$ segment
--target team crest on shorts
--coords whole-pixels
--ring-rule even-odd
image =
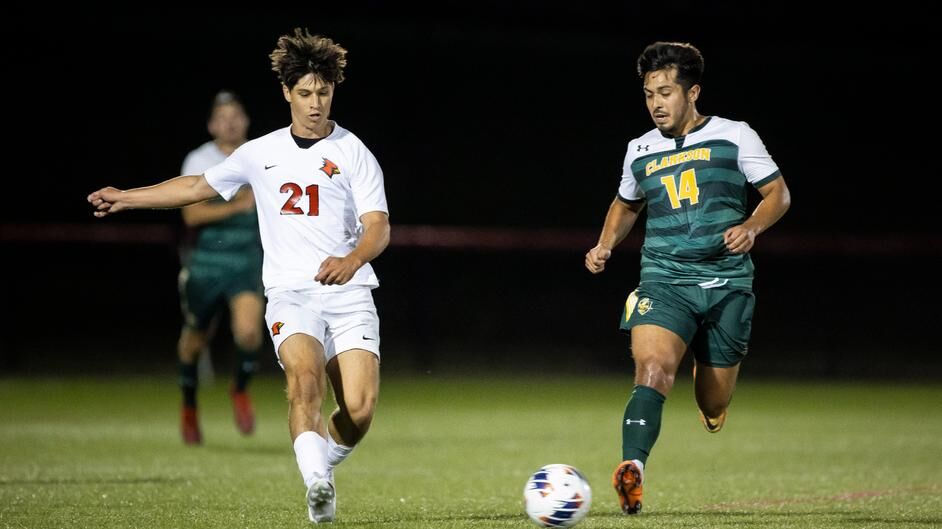
[[[284,322],[277,322],[272,325],[271,330],[273,336],[276,336],[280,334],[280,329],[284,326]]]
[[[640,315],[644,315],[651,310],[652,306],[652,301],[646,297],[639,300],[637,307],[637,311]]]

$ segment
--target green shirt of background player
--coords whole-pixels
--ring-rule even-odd
[[[659,433],[663,404],[674,383],[676,371],[688,348],[694,352],[695,393],[701,419],[708,432],[717,432],[723,426],[742,358],[746,355],[754,303],[751,287],[753,267],[748,254],[757,238],[783,216],[790,204],[789,189],[758,137],[745,123],[700,115],[697,108],[704,62],[699,50],[688,44],[658,42],[647,47],[637,61],[647,108],[657,128],[629,143],[619,194],[611,204],[597,245],[585,255],[585,267],[594,274],[602,272],[614,249],[628,234],[644,207],[648,206],[640,284],[626,302],[620,329],[630,333],[635,369],[635,384],[622,421],[622,460],[612,478],[623,511],[630,515],[640,511],[644,465]],[[747,183],[757,188],[763,198],[751,215],[746,212]]]
[[[262,343],[263,300],[261,275],[262,257],[255,203],[251,188],[246,185],[230,203],[219,198],[187,206],[181,210],[184,221],[190,232],[184,254],[179,284],[184,323],[178,345],[180,384],[183,395],[181,415],[181,433],[185,444],[199,444],[203,440],[197,414],[197,360],[208,360],[208,344],[212,337],[218,315],[228,306],[231,321],[230,325],[237,354],[234,377],[230,392],[236,425],[240,432],[247,435],[254,431],[254,414],[247,389],[252,374],[256,371],[258,353]],[[183,163],[182,174],[200,174],[223,161],[247,140],[249,119],[240,101],[232,92],[222,91],[215,96],[207,124],[208,131],[213,139],[190,152]]]

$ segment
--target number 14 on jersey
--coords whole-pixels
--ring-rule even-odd
[[[679,209],[681,206],[681,200],[688,200],[690,205],[694,205],[698,203],[699,199],[699,190],[696,179],[696,173],[694,168],[681,172],[679,186],[675,179],[675,175],[668,175],[661,178],[660,182],[665,186],[672,209]]]

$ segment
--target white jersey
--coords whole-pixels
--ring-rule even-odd
[[[361,286],[376,287],[379,283],[371,265],[367,262],[346,285],[325,286],[313,280],[322,262],[330,256],[344,257],[355,248],[363,228],[358,219],[365,213],[375,211],[388,213],[382,171],[374,156],[354,134],[334,123],[334,128],[330,135],[306,149],[299,147],[291,136],[290,127],[280,129],[242,145],[223,162],[205,171],[206,181],[224,198],[229,201],[242,185],[250,184],[254,191],[264,256],[263,279],[266,291],[310,289],[327,293]]]
[[[196,175],[201,174],[206,170],[222,162],[226,159],[226,155],[218,146],[214,141],[208,141],[197,148],[189,152],[184,160],[181,172],[182,175]]]

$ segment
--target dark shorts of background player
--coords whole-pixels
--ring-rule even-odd
[[[263,290],[261,278],[261,270],[257,267],[226,268],[197,266],[183,268],[180,273],[179,289],[184,322],[187,327],[201,331],[206,331],[217,313],[235,296],[244,292],[250,292],[262,295]]]
[[[627,333],[636,325],[650,324],[665,328],[679,335],[693,352],[698,363],[715,367],[731,367],[739,364],[746,355],[755,303],[755,296],[750,290],[720,287],[707,289],[694,285],[677,285],[655,282],[643,283],[629,295],[622,316],[620,329]]]

